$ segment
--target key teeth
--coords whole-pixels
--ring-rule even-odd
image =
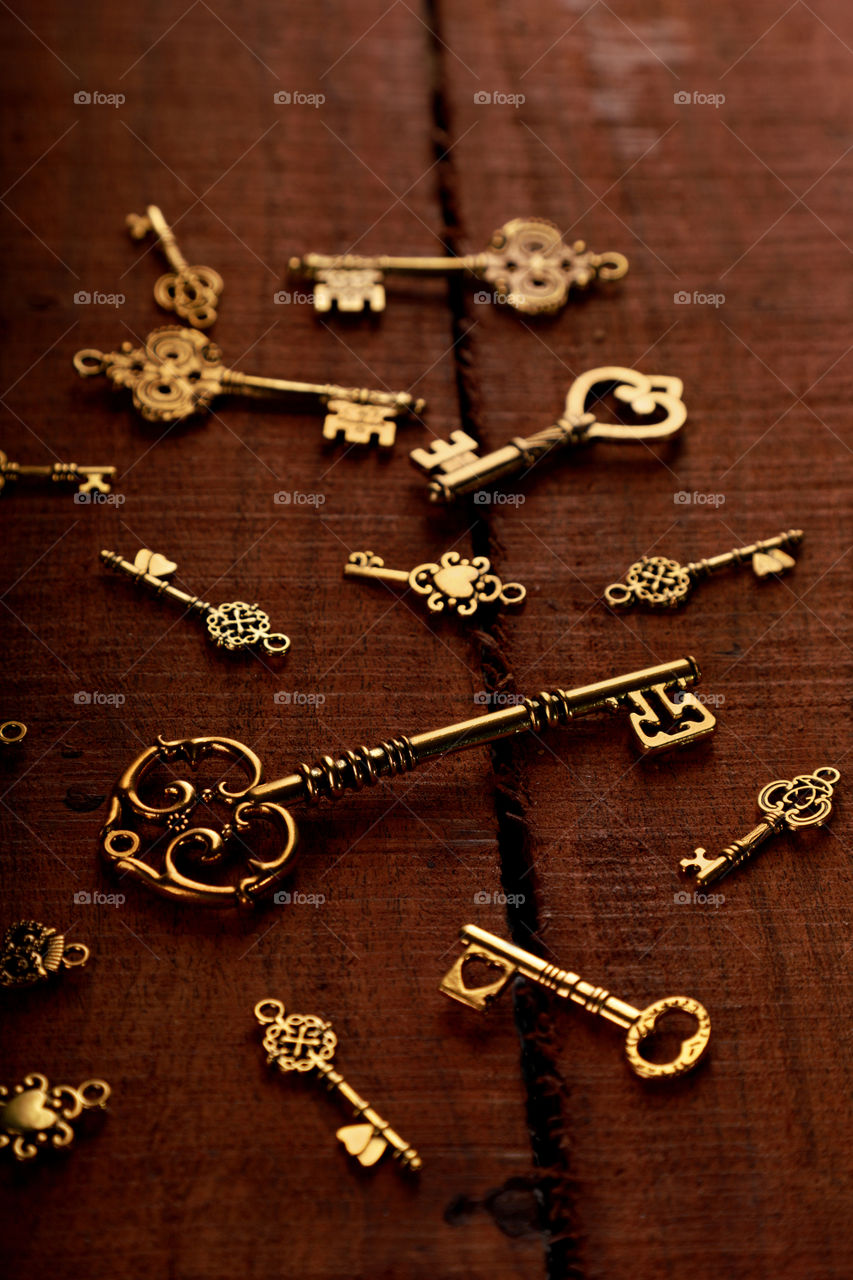
[[[440,439],[435,440],[426,448],[418,448],[410,452],[410,459],[415,466],[430,475],[439,470],[448,471],[477,460],[478,442],[460,428],[452,431],[448,440]]]

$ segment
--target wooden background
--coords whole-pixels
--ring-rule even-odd
[[[5,279],[2,447],[15,459],[116,463],[124,505],[83,506],[35,487],[2,496],[3,715],[27,721],[25,746],[1,761],[3,919],[43,918],[94,948],[91,966],[48,988],[3,998],[2,1079],[36,1069],[68,1084],[101,1075],[114,1087],[108,1120],[69,1156],[23,1169],[4,1159],[0,1200],[8,1276],[225,1278],[536,1277],[848,1277],[851,1273],[851,806],[843,784],[826,831],[782,840],[719,888],[724,903],[681,902],[677,862],[698,843],[718,848],[753,825],[756,793],[769,780],[832,763],[847,773],[850,746],[851,218],[853,24],[842,0],[685,5],[674,0],[540,0],[535,4],[326,0],[286,7],[230,0],[71,5],[3,5],[5,178],[0,216]],[[272,776],[322,752],[471,715],[478,693],[569,686],[694,652],[720,719],[709,745],[641,764],[620,723],[599,722],[439,762],[408,778],[304,815],[293,890],[326,898],[240,917],[181,909],[110,878],[95,853],[103,798],[122,769],[157,734],[226,733],[256,746]],[[168,321],[151,297],[163,260],[126,237],[123,217],[153,200],[165,209],[190,260],[215,265],[227,282],[215,335],[229,362],[256,373],[416,390],[429,399],[428,430],[406,426],[391,457],[322,447],[319,416],[224,400],[208,419],[165,432],[143,422],[100,380],[81,383],[70,364],[78,347],[113,347]],[[393,283],[383,318],[357,324],[274,301],[289,255],[308,250],[477,251],[503,220],[528,213],[554,219],[569,235],[630,256],[630,276],[545,321],[528,321],[438,281]],[[681,376],[691,415],[680,443],[654,455],[602,446],[531,477],[523,505],[431,507],[406,452],[461,425],[490,446],[553,421],[574,375],[606,362]],[[469,919],[528,944],[640,1005],[676,990],[703,1000],[715,1027],[709,1065],[673,1086],[649,1089],[626,1069],[618,1031],[522,988],[483,1018],[438,996],[459,927]],[[365,1174],[334,1141],[343,1112],[318,1088],[267,1072],[251,1010],[267,994],[335,1020],[341,1068],[424,1156],[419,1182],[386,1163]],[[528,584],[526,610],[481,630],[431,622],[394,593],[342,581],[348,551],[368,547],[406,569],[454,545],[492,554],[499,574]],[[602,588],[651,547],[685,561],[794,526],[807,533],[795,574],[760,585],[744,570],[704,586],[684,614],[611,616],[598,602]],[[101,546],[132,556],[144,544],[179,561],[181,583],[214,599],[257,598],[294,642],[284,665],[234,661],[207,646],[201,629],[98,566]],[[120,106],[75,103],[78,91],[125,95]],[[74,303],[78,291],[125,295],[121,305]],[[120,906],[79,902],[93,893],[124,893]],[[277,492],[317,496],[281,506]]]

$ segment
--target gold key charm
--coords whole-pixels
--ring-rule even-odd
[[[95,349],[78,350],[72,363],[82,378],[103,374],[118,387],[130,389],[135,408],[148,421],[179,422],[207,409],[219,394],[235,393],[258,398],[306,398],[318,400],[328,409],[322,435],[330,441],[341,437],[349,443],[366,444],[374,438],[388,448],[395,440],[395,418],[406,411],[419,416],[426,404],[406,393],[390,393],[325,384],[313,384],[248,375],[225,367],[218,347],[200,331],[175,326],[158,329],[149,334],[144,348],[134,348],[130,342],[123,342],[119,352],[103,353]]]
[[[416,1150],[409,1146],[372,1107],[367,1101],[360,1096],[331,1065],[337,1043],[337,1037],[330,1023],[317,1015],[293,1013],[286,1015],[283,1003],[273,999],[264,999],[255,1006],[254,1013],[261,1026],[265,1028],[263,1042],[268,1064],[275,1064],[283,1074],[294,1072],[301,1075],[317,1072],[328,1090],[336,1090],[353,1110],[359,1123],[340,1128],[335,1135],[351,1155],[365,1168],[377,1163],[389,1148],[402,1167],[417,1171],[422,1167],[422,1161]]]
[[[287,776],[265,783],[261,760],[251,749],[234,739],[212,736],[170,740],[160,737],[134,760],[116,783],[110,798],[106,823],[99,836],[106,863],[156,892],[201,906],[251,907],[274,891],[290,871],[297,840],[296,824],[284,803],[314,803],[400,775],[449,752],[465,750],[529,731],[537,733],[599,711],[623,714],[645,754],[698,742],[714,730],[715,718],[690,690],[701,679],[696,659],[687,657],[573,689],[547,691],[500,710],[437,729],[321,757],[315,764],[301,763]],[[281,851],[264,862],[251,854],[252,830],[258,824],[282,841]],[[216,783],[200,788],[179,774],[187,765],[194,769],[211,759],[221,772]],[[156,866],[137,856],[143,840],[134,828],[139,822],[152,837],[146,852],[156,853]],[[237,861],[237,883],[222,883],[222,866]],[[160,776],[159,795],[151,784],[150,773]],[[199,877],[209,870],[218,881]],[[164,767],[170,781],[162,782]]]
[[[4,452],[0,451],[0,492],[7,486],[21,479],[45,479],[58,486],[69,485],[76,487],[78,494],[89,494],[93,492],[108,494],[116,474],[116,466],[85,466],[72,463],[56,463],[41,465],[27,465],[10,462]]]
[[[0,747],[17,746],[22,742],[27,732],[27,726],[22,722],[15,720],[10,720],[0,723]]]
[[[684,565],[663,556],[644,557],[630,566],[625,583],[612,583],[605,592],[605,603],[616,609],[626,609],[636,604],[650,608],[675,608],[684,604],[695,585],[709,575],[723,568],[751,561],[753,571],[757,577],[780,576],[795,565],[795,560],[783,548],[799,545],[803,535],[801,530],[791,529],[773,538],[736,548],[726,553]]]
[[[385,568],[383,559],[369,551],[352,552],[344,570],[345,576],[378,579],[406,585],[418,595],[426,597],[427,608],[432,612],[454,611],[463,618],[473,617],[481,607],[498,604],[508,607],[522,605],[527,591],[522,584],[515,582],[503,584],[497,576],[490,573],[490,561],[481,555],[467,560],[454,551],[445,552],[438,563],[430,562],[419,565],[409,572]]]
[[[217,305],[224,286],[222,277],[209,266],[189,265],[180,250],[173,231],[156,205],[149,205],[144,216],[129,214],[125,222],[133,240],[143,240],[150,232],[154,235],[172,270],[161,276],[154,285],[154,296],[158,305],[165,310],[174,312],[196,329],[203,330],[212,326],[217,317]]]
[[[32,1159],[44,1148],[62,1149],[71,1145],[76,1135],[72,1123],[85,1111],[104,1108],[111,1092],[109,1085],[99,1079],[87,1080],[75,1088],[67,1085],[50,1086],[48,1078],[40,1073],[31,1073],[12,1088],[0,1084],[0,1148],[11,1147],[12,1154],[20,1161]]]
[[[766,840],[786,829],[793,832],[802,827],[825,824],[831,812],[833,788],[840,778],[839,770],[822,766],[809,775],[799,775],[792,780],[782,779],[771,782],[759,793],[757,807],[767,816],[746,835],[726,847],[718,857],[709,857],[704,848],[696,847],[693,857],[681,859],[680,868],[703,886],[714,883],[751,857]]]
[[[672,1079],[693,1070],[702,1059],[708,1046],[711,1028],[710,1019],[704,1007],[692,997],[678,995],[665,997],[641,1010],[613,996],[605,989],[584,980],[577,974],[561,969],[474,925],[463,926],[460,937],[466,949],[442,980],[440,989],[444,994],[477,1010],[483,1011],[515,975],[519,974],[550,991],[626,1029],[625,1054],[631,1070],[645,1080]],[[659,1018],[674,1009],[691,1015],[697,1023],[696,1031],[683,1042],[675,1059],[662,1063],[650,1061],[641,1055],[640,1047],[655,1031]],[[500,976],[479,986],[468,986],[465,977],[465,966],[474,959],[500,971]]]
[[[282,633],[271,633],[269,616],[255,604],[237,601],[214,606],[198,597],[188,594],[168,582],[167,578],[177,570],[177,565],[159,554],[143,548],[137,553],[133,564],[110,550],[102,550],[99,557],[112,569],[127,576],[160,595],[175,600],[185,607],[187,612],[201,615],[204,619],[210,639],[218,646],[234,652],[252,646],[261,648],[269,655],[284,655],[290,647],[290,639]]]
[[[603,441],[622,443],[645,443],[667,440],[679,433],[686,419],[687,411],[682,399],[683,383],[675,377],[646,375],[625,367],[611,366],[589,370],[576,379],[568,392],[564,415],[551,426],[531,436],[517,437],[500,449],[481,456],[476,441],[461,429],[452,432],[449,440],[437,440],[428,448],[417,448],[409,455],[413,464],[430,478],[429,495],[431,501],[448,503],[459,497],[487,487],[508,476],[528,473],[540,459],[561,451]],[[610,387],[616,399],[627,405],[634,414],[641,417],[663,413],[663,419],[644,426],[599,422],[587,406],[603,396]]]
[[[19,921],[7,929],[0,948],[0,988],[29,986],[45,980],[60,970],[85,965],[90,957],[89,948],[79,943],[66,943],[65,937],[53,928],[35,921]]]
[[[621,253],[594,254],[581,239],[568,246],[555,223],[539,218],[521,218],[512,220],[494,232],[485,253],[456,257],[407,257],[311,254],[290,259],[289,270],[315,281],[314,304],[317,311],[328,312],[335,304],[340,312],[381,311],[385,308],[384,276],[391,273],[412,275],[467,273],[494,286],[495,298],[528,315],[558,312],[567,301],[572,287],[583,290],[597,277],[608,282],[622,278],[628,270],[628,261]]]

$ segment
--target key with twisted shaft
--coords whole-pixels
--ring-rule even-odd
[[[631,1071],[646,1080],[671,1079],[693,1070],[703,1058],[709,1043],[711,1024],[705,1008],[693,997],[677,995],[665,997],[641,1010],[615,997],[607,990],[583,979],[577,974],[562,969],[470,923],[461,929],[460,938],[466,948],[442,980],[440,990],[449,997],[479,1011],[485,1010],[515,975],[520,975],[626,1030],[625,1053]],[[654,1062],[642,1056],[640,1048],[655,1032],[660,1018],[672,1011],[687,1013],[696,1020],[695,1033],[681,1043],[675,1058],[666,1062]],[[500,971],[500,977],[472,987],[466,980],[465,968],[472,961],[480,961]]]
[[[157,205],[149,205],[144,216],[133,213],[127,216],[126,223],[133,240],[143,240],[150,232],[154,235],[171,269],[157,280],[154,286],[154,297],[158,305],[165,310],[174,312],[193,327],[202,330],[211,327],[217,318],[217,305],[224,286],[222,278],[213,268],[202,265],[190,265],[180,251],[174,233]]]
[[[334,441],[341,437],[350,444],[368,444],[374,439],[383,447],[391,447],[395,438],[395,418],[404,413],[421,414],[426,403],[406,393],[342,387],[332,384],[314,384],[248,375],[224,366],[219,348],[207,336],[197,330],[177,326],[158,329],[148,335],[144,348],[134,348],[130,342],[122,343],[120,352],[103,353],[95,348],[77,351],[72,363],[80,376],[86,378],[104,374],[117,387],[131,391],[134,407],[148,421],[179,422],[208,409],[219,394],[234,393],[257,398],[304,398],[320,401],[328,410],[324,423],[323,438]]]
[[[454,551],[444,552],[439,561],[420,564],[409,572],[386,568],[383,559],[370,551],[359,551],[351,554],[344,570],[345,576],[390,581],[407,587],[425,599],[431,613],[452,612],[463,618],[472,618],[479,609],[500,604],[505,607],[521,606],[526,598],[526,588],[519,582],[504,583],[490,571],[492,563],[482,555],[467,560]]]
[[[567,302],[572,287],[583,290],[597,277],[608,282],[622,278],[628,270],[628,261],[621,253],[594,254],[581,239],[568,246],[555,223],[540,218],[521,218],[512,220],[494,232],[484,253],[455,257],[408,257],[310,254],[290,259],[289,270],[315,281],[314,304],[317,311],[328,312],[335,304],[340,312],[383,311],[385,307],[384,275],[389,274],[417,275],[467,273],[494,286],[495,299],[525,314],[555,313]]]
[[[337,1044],[337,1037],[330,1022],[316,1015],[295,1013],[286,1015],[282,1001],[268,998],[258,1002],[254,1010],[256,1019],[264,1030],[263,1045],[269,1065],[275,1064],[282,1073],[304,1075],[315,1071],[329,1091],[335,1090],[353,1110],[359,1123],[340,1128],[335,1135],[362,1167],[372,1167],[390,1149],[402,1168],[417,1171],[422,1167],[422,1161],[416,1150],[407,1144],[373,1108],[331,1065]]]
[[[404,774],[446,753],[465,750],[530,731],[537,733],[599,711],[625,715],[642,751],[651,753],[700,741],[715,729],[715,717],[690,690],[701,679],[697,662],[690,656],[576,688],[544,692],[498,711],[440,728],[321,758],[315,765],[303,763],[285,777],[265,783],[261,760],[251,749],[234,739],[209,736],[172,740],[160,737],[131,763],[114,787],[100,841],[106,862],[157,893],[196,904],[223,907],[250,907],[273,892],[290,870],[297,839],[296,826],[285,802],[315,802]],[[255,823],[267,828],[267,842],[282,840],[281,852],[265,861],[253,853],[250,832]],[[200,788],[179,773],[186,765],[197,768],[205,760],[216,762],[219,780]],[[225,863],[247,859],[249,870],[231,885],[221,882]],[[136,826],[156,832],[145,852],[155,852],[159,866],[137,857],[144,844]]]
[[[0,451],[0,492],[21,479],[48,480],[52,485],[63,486],[68,485],[76,487],[78,494],[85,495],[95,492],[108,494],[116,474],[116,466],[86,466],[73,463],[58,462],[41,465],[22,464],[10,462],[4,452]]]
[[[431,501],[449,503],[460,497],[485,488],[506,477],[529,472],[542,459],[550,460],[551,455],[599,441],[648,444],[668,440],[680,431],[688,413],[682,399],[683,383],[675,377],[646,375],[625,367],[611,366],[589,370],[576,379],[568,392],[564,415],[551,426],[531,436],[515,438],[501,449],[480,456],[476,441],[462,430],[452,432],[449,440],[436,440],[427,448],[418,448],[410,453],[411,462],[430,478],[429,495]],[[598,422],[587,403],[599,399],[609,390],[637,416],[665,415],[661,420],[644,425]]]
[[[831,813],[833,789],[841,776],[837,769],[826,766],[817,769],[811,774],[797,776],[791,780],[779,779],[770,783],[758,794],[757,807],[766,817],[747,834],[726,847],[719,856],[710,858],[703,847],[697,847],[692,857],[680,860],[681,869],[702,885],[709,885],[722,878],[752,856],[765,841],[786,829],[794,832],[804,827],[824,825]]]

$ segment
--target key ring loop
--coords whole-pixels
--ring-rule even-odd
[[[693,997],[676,995],[662,998],[644,1009],[628,1029],[625,1042],[625,1054],[630,1067],[639,1078],[650,1080],[675,1078],[692,1070],[698,1065],[707,1050],[711,1029],[710,1017],[704,1007]],[[671,1009],[687,1013],[696,1019],[697,1027],[694,1033],[683,1041],[675,1058],[665,1063],[651,1062],[640,1055],[639,1047],[654,1031],[659,1018]]]

